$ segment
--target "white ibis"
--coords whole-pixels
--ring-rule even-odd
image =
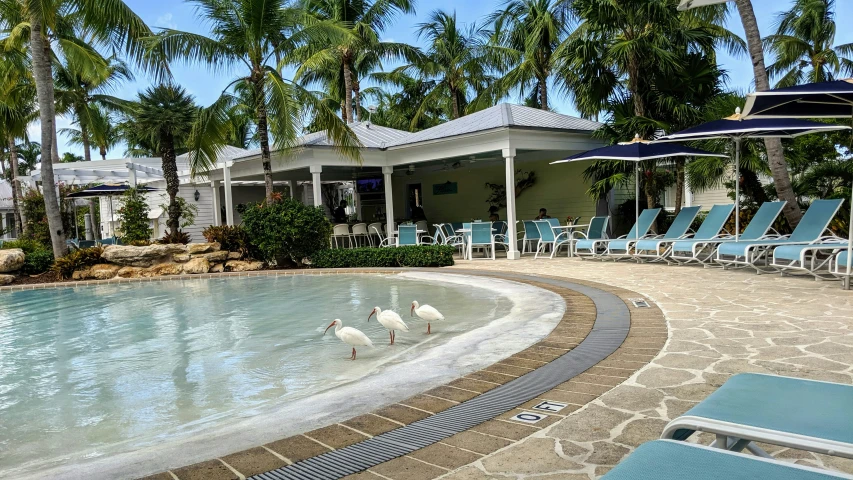
[[[399,315],[395,312],[386,310],[386,311],[381,310],[381,308],[377,306],[373,310],[369,316],[368,321],[375,314],[377,315],[377,319],[382,326],[389,330],[390,336],[390,344],[393,345],[395,340],[395,330],[401,330],[405,332],[409,331],[408,327]]]
[[[336,319],[324,330],[324,335],[332,326],[336,326],[334,331],[336,336],[345,343],[353,347],[352,352],[351,360],[356,360],[356,346],[368,346],[373,347],[372,341],[361,331],[352,327],[343,327],[341,319]]]
[[[417,314],[418,317],[428,322],[428,327],[427,334],[431,334],[431,321],[437,321],[444,320],[444,316],[435,308],[429,305],[421,305],[416,301],[412,301],[411,310],[412,315]]]

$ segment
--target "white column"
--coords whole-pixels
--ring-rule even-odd
[[[685,206],[687,207],[691,207],[693,202],[693,192],[690,186],[689,181],[685,181]]]
[[[212,181],[211,184],[212,206],[213,212],[213,226],[221,226],[221,208],[219,195],[219,191],[220,181]]]
[[[313,165],[309,167],[310,172],[312,175],[313,199],[315,207],[320,207],[323,205],[322,200],[321,177],[322,170],[322,166],[317,165]]]
[[[517,235],[515,191],[515,177],[514,156],[517,154],[515,148],[502,149],[506,165],[506,175],[507,215],[507,238],[509,245],[509,249],[507,252],[507,259],[516,260],[520,258],[520,253],[517,247]]]
[[[393,166],[385,166],[381,168],[384,176],[385,204],[386,208],[386,234],[390,236],[394,229],[394,212],[393,195],[392,180]]]
[[[226,164],[223,168],[223,175],[225,199],[226,217],[226,224],[233,226],[234,224],[234,217],[233,204],[230,165]]]
[[[293,180],[289,180],[287,181],[286,181],[290,193],[290,197],[291,199],[295,198],[295,190],[294,192],[295,187],[295,183]]]
[[[129,184],[132,188],[137,186],[137,181],[136,172],[134,167],[133,164],[129,164],[128,170],[129,176]]]

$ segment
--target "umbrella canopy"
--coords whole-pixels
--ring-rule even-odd
[[[747,97],[743,116],[750,119],[757,118],[848,118],[853,116],[853,79],[841,80],[801,85],[761,92],[750,93]]]
[[[126,184],[105,184],[93,187],[68,195],[67,198],[90,198],[104,196],[110,196],[121,195],[133,187]],[[158,190],[153,188],[144,186],[136,187],[140,192],[149,192]]]
[[[693,157],[698,156],[727,157],[727,155],[713,153],[673,143],[654,143],[641,139],[638,134],[632,141],[604,147],[577,154],[558,161],[551,162],[551,164],[574,162],[586,160],[617,160],[638,162],[663,158],[681,156]],[[639,213],[639,181],[635,181],[635,223],[638,219]]]
[[[725,3],[731,0],[682,0],[678,6],[678,10],[682,10],[681,11],[702,6]]]

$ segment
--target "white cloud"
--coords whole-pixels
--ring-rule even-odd
[[[154,24],[155,26],[167,28],[172,29],[177,29],[177,24],[173,22],[173,13],[166,13],[163,15],[159,16],[156,20]]]

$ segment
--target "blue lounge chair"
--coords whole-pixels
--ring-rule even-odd
[[[657,440],[643,443],[631,454],[600,479],[603,480],[807,480],[828,480],[849,479],[853,477],[842,473],[814,468],[776,460],[751,456],[703,446],[665,440]]]
[[[669,260],[682,264],[696,262],[704,264],[712,260],[717,247],[720,243],[734,241],[734,235],[719,234],[720,228],[716,233],[704,239],[699,237],[699,232],[691,240],[681,240],[674,243]],[[773,224],[781,212],[786,202],[764,202],[739,238],[741,241],[760,240],[779,237],[779,233],[772,229]]]
[[[468,243],[468,259],[473,261],[473,249],[477,247],[483,248],[486,255],[491,251],[491,259],[495,261],[495,237],[492,231],[492,222],[477,222],[470,225],[471,231]]]
[[[799,223],[790,236],[764,240],[740,240],[736,242],[727,242],[720,245],[717,250],[715,261],[725,266],[748,266],[754,268],[758,274],[763,270],[756,264],[763,259],[766,263],[771,251],[776,247],[786,245],[806,245],[818,243],[824,238],[824,232],[842,204],[843,200],[839,199],[832,200],[817,200],[813,201]]]
[[[566,245],[570,250],[570,234],[566,231],[556,231],[554,228],[554,223],[548,220],[538,220],[533,222],[539,231],[540,237],[534,258],[539,258],[540,251],[544,253],[544,249],[549,246],[551,247],[551,253],[549,258],[553,258],[560,247]]]
[[[522,249],[521,254],[534,252],[533,246],[538,244],[539,239],[540,241],[540,235],[537,225],[531,220],[526,220],[522,222],[524,227],[524,235],[522,239]]]
[[[812,244],[804,245],[785,245],[777,247],[773,250],[773,257],[770,265],[779,271],[782,276],[792,271],[807,273],[818,279],[833,279],[829,270],[833,259],[839,252],[847,250],[849,243],[847,239],[834,236],[827,236]]]
[[[716,439],[712,446],[734,451],[746,449],[759,456],[768,455],[753,442],[759,442],[830,455],[853,458],[853,416],[850,411],[853,400],[853,386],[827,382],[762,374],[745,373],[732,376],[717,390],[682,416],[670,422],[663,431],[662,438],[686,440],[696,432],[704,432],[716,435]]]
[[[632,246],[632,244],[646,235],[660,212],[659,208],[643,210],[639,216],[637,223],[635,223],[627,235],[614,239],[602,239],[578,240],[575,246],[575,253],[580,256],[591,256],[599,258],[612,258],[617,261],[620,258],[629,256],[628,252]]]
[[[396,246],[412,246],[420,244],[418,237],[416,225],[400,225],[398,228],[398,234],[397,239]]]
[[[571,246],[569,256],[572,256],[576,243],[582,240],[602,240],[608,238],[607,231],[610,216],[596,216],[591,219],[586,231],[584,232],[573,230],[570,238]]]
[[[634,244],[634,257],[641,262],[648,258],[651,261],[660,261],[665,259],[670,253],[672,243],[676,241],[687,237],[689,229],[699,212],[701,206],[693,206],[689,207],[683,207],[670,226],[665,235],[655,238],[639,240]]]
[[[850,275],[847,271],[847,267],[848,251],[845,246],[845,249],[839,252],[835,258],[833,274],[837,276],[844,277]]]

